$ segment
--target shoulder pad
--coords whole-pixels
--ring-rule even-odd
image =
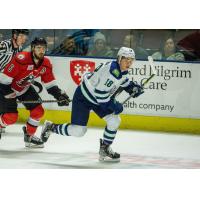
[[[117,63],[116,62],[112,62],[110,68],[110,72],[115,78],[120,79],[121,77],[121,72]]]
[[[30,52],[21,52],[17,54],[16,53],[15,59],[18,63],[23,64],[27,64],[32,63],[31,54]]]
[[[112,75],[114,75],[117,79],[120,75],[120,71],[118,69],[114,69],[111,71]]]
[[[5,48],[5,44],[2,42],[0,42],[0,49],[4,49]]]
[[[50,58],[44,57],[43,64],[41,64],[47,67],[51,67],[52,65],[50,60],[48,59]]]

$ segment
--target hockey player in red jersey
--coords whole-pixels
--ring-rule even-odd
[[[59,88],[56,84],[54,75],[52,71],[52,65],[48,58],[44,57],[47,47],[47,43],[45,39],[41,38],[35,38],[31,43],[31,52],[22,52],[17,54],[11,62],[7,65],[2,73],[0,73],[0,127],[5,127],[9,125],[14,124],[17,120],[18,116],[17,107],[17,99],[21,101],[34,101],[40,100],[40,97],[33,87],[32,84],[35,78],[41,77],[41,81],[47,90],[47,92],[53,96],[57,100],[59,106],[68,106],[70,101],[68,95]],[[30,111],[30,116],[26,124],[23,128],[24,134],[24,141],[26,147],[43,147],[43,141],[39,138],[34,135],[39,124],[40,120],[44,114],[44,110],[41,103],[24,103],[25,108]]]
[[[0,74],[2,70],[3,72],[4,67],[9,63],[16,54],[22,51],[22,48],[25,43],[27,40],[29,34],[29,30],[27,29],[12,29],[12,37],[13,38],[1,41],[0,42]],[[0,126],[0,134],[3,133],[5,133],[5,128],[1,128]]]

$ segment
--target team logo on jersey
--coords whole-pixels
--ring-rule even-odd
[[[28,65],[27,70],[33,70],[34,66],[35,65]]]
[[[115,69],[111,72],[117,77],[121,76],[120,75],[120,71],[117,69]]]
[[[93,72],[95,69],[95,62],[84,60],[72,60],[74,61],[70,61],[70,70],[71,76],[74,82],[78,85],[80,84],[82,77],[82,75],[86,72]]]
[[[35,77],[34,76],[32,73],[30,74],[16,82],[16,84],[20,87],[25,87],[26,85],[30,85],[31,83],[32,82],[33,82]]]
[[[46,68],[44,67],[43,67],[40,72],[40,74],[44,74],[46,72]]]
[[[20,53],[17,57],[18,59],[23,60],[25,57],[25,55],[21,54]]]

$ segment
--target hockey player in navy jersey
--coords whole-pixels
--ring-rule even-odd
[[[133,64],[135,60],[135,54],[133,49],[124,47],[121,47],[117,55],[117,60],[112,62],[105,63],[96,68],[94,72],[88,72],[84,74],[82,82],[77,88],[74,94],[72,104],[72,110],[71,123],[61,124],[55,124],[49,121],[45,121],[42,131],[41,135],[41,139],[46,142],[52,132],[60,135],[81,137],[86,133],[87,129],[87,125],[89,117],[90,111],[93,110],[98,116],[106,121],[106,126],[104,130],[103,137],[100,141],[99,160],[102,161],[120,161],[120,154],[113,152],[110,146],[113,142],[115,138],[121,120],[119,115],[123,110],[123,105],[115,100],[112,95],[120,86],[124,88],[124,90],[130,94],[135,93],[134,97],[138,97],[140,95],[144,92],[142,87],[138,84],[131,81],[127,78],[128,70]]]

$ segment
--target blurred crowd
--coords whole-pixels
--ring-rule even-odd
[[[141,29],[137,30],[123,29],[79,29],[32,29],[30,32],[29,39],[24,47],[25,52],[30,50],[30,42],[36,37],[44,37],[48,44],[48,48],[47,55],[62,56],[84,56],[91,57],[114,58],[118,50],[122,46],[133,48],[136,54],[136,59],[145,61],[150,54],[155,60],[165,60],[188,61],[200,61],[200,30],[182,29],[159,29]],[[11,36],[11,30],[7,29],[0,29],[0,41],[7,39]]]

